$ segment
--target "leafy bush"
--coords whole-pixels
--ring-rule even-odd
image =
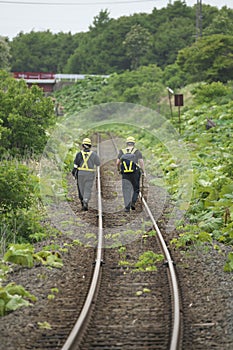
[[[36,253],[35,252],[34,253],[35,249],[32,244],[11,244],[9,247],[8,251],[4,254],[4,261],[5,261],[31,268],[34,266],[35,262],[38,262],[44,265],[47,265],[52,267],[61,268],[63,264],[62,261],[60,254],[57,252],[45,250],[40,251]]]
[[[4,261],[7,261],[16,264],[24,266],[30,268],[34,266],[34,257],[33,259],[34,248],[32,245],[28,244],[10,244],[9,248],[5,254],[4,255]]]
[[[34,199],[35,188],[36,188],[38,181],[36,177],[32,175],[30,169],[26,166],[21,164],[16,161],[11,161],[3,160],[0,164],[0,191],[1,195],[0,200],[0,210],[4,211],[11,210],[15,210],[19,208],[29,208],[32,203]]]
[[[45,234],[47,228],[41,225],[43,214],[39,204],[39,193],[38,178],[34,175],[32,170],[25,165],[21,164],[15,159],[12,160],[3,160],[0,164],[0,191],[1,195],[0,200],[0,211],[1,215],[0,230],[1,235],[0,246],[1,244],[0,251],[4,252],[8,244],[12,242],[28,242],[32,240],[31,235],[36,234]]]
[[[81,80],[74,84],[70,86],[66,86],[62,89],[55,92],[54,95],[58,101],[64,106],[64,110],[68,115],[76,113],[81,110],[91,107],[94,103],[94,98],[98,91],[101,90],[102,86],[105,84],[106,78],[96,76],[96,77],[87,76],[85,79]]]
[[[229,272],[233,272],[233,252],[232,252],[228,254],[228,258],[226,263],[224,267],[224,271]]]
[[[224,96],[228,97],[227,101],[228,101],[230,100],[228,99],[233,97],[232,88],[229,87],[220,82],[214,82],[210,84],[200,84],[193,89],[192,92],[195,96],[195,101],[200,104],[209,103],[213,102],[213,101],[221,103],[221,100],[222,102]]]
[[[25,288],[20,285],[16,285],[15,283],[9,283],[8,285],[4,287],[0,285],[0,316],[3,316],[11,312],[16,310],[21,307],[30,306],[31,304],[29,300],[30,300],[34,302],[38,299],[36,297],[24,289]]]
[[[43,95],[43,91],[37,86],[33,86],[29,89],[25,81],[23,80],[18,81],[8,75],[4,74],[0,71],[1,76],[0,83],[0,98],[1,102],[0,113],[0,120],[2,123],[1,127],[0,150],[4,152],[8,151],[13,155],[18,154],[23,155],[27,152],[37,154],[42,152],[48,137],[46,133],[50,126],[54,124],[55,119],[52,99],[47,98]]]
[[[139,256],[139,258],[138,262],[135,263],[135,267],[136,267],[138,271],[155,271],[157,270],[156,263],[161,262],[164,258],[165,257],[161,254],[157,254],[152,251],[147,251],[145,252]]]
[[[157,107],[160,99],[164,94],[165,89],[162,83],[162,70],[157,66],[152,64],[147,67],[143,66],[133,71],[126,71],[121,74],[114,74],[106,81],[106,85],[96,94],[95,99],[95,103],[106,103],[115,101],[120,102],[137,103],[153,109]]]

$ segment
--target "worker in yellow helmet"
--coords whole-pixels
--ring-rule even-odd
[[[138,197],[140,189],[140,180],[141,174],[145,175],[144,161],[143,160],[142,154],[135,146],[135,138],[131,136],[126,139],[126,148],[120,150],[118,156],[116,164],[118,170],[122,175],[122,188],[125,208],[125,212],[130,212],[130,210],[136,210],[136,204]]]
[[[77,183],[79,198],[82,206],[82,210],[87,211],[88,209],[88,203],[91,197],[91,194],[93,183],[95,176],[95,167],[100,165],[100,161],[99,157],[96,152],[91,150],[92,144],[90,138],[84,138],[82,142],[82,150],[77,153],[74,160],[74,166],[72,171],[72,175],[77,179]]]

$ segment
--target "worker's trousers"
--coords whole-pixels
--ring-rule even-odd
[[[123,173],[122,176],[122,188],[124,200],[124,204],[126,209],[130,209],[131,203],[135,204],[138,198],[139,193],[140,189],[140,176],[141,174],[139,168],[136,172],[130,173]]]
[[[91,197],[92,188],[95,175],[95,173],[94,172],[82,171],[78,171],[77,182],[79,198],[82,203],[84,201],[88,203]]]

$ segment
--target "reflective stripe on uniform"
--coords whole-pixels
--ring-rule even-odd
[[[96,171],[93,169],[88,167],[88,161],[92,153],[92,151],[89,152],[81,151],[83,160],[83,162],[82,166],[78,167],[78,170],[91,171]]]
[[[132,169],[133,164],[133,160],[132,162],[131,160],[128,168],[127,165],[125,161],[123,160],[122,159],[122,163],[124,167],[124,168],[123,172],[126,173],[130,173],[134,172],[134,169]],[[122,153],[125,154],[133,154],[138,150],[135,148],[130,149],[132,150],[128,149],[122,149]],[[138,167],[140,166],[136,163],[135,162],[137,168]]]
[[[122,149],[122,153],[124,154],[128,153],[133,154],[138,150],[135,148],[130,149],[132,150],[128,149]]]
[[[133,172],[134,170],[132,168],[133,163],[134,162],[130,161],[129,169],[127,166],[125,161],[122,161],[122,163],[124,167],[124,173]]]

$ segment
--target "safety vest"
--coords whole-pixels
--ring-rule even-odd
[[[89,168],[88,165],[88,161],[92,153],[92,151],[86,152],[85,151],[81,151],[82,156],[83,160],[83,164],[79,167],[78,166],[78,170],[91,171],[96,171],[92,168]]]
[[[121,157],[121,172],[124,173],[131,173],[135,172],[138,168],[138,164],[136,162],[136,158],[135,153],[137,150],[138,149],[133,149],[130,151],[126,149],[122,149],[123,154]]]

